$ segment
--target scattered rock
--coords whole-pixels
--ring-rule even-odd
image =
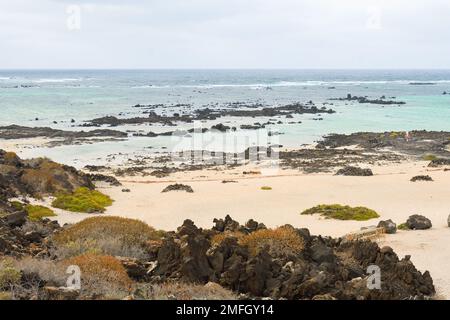
[[[189,193],[193,193],[194,192],[191,186],[186,185],[182,184],[172,184],[174,185],[170,185],[163,189],[162,193],[170,192],[171,191],[185,191]]]
[[[357,167],[347,166],[343,168],[338,170],[336,174],[336,175],[351,176],[373,176],[373,173],[371,169],[364,169]]]
[[[410,216],[406,222],[406,224],[409,229],[416,230],[423,230],[428,229],[432,227],[432,225],[431,221],[427,218],[421,215],[414,215]]]
[[[99,174],[87,174],[91,181],[96,181],[105,182],[111,185],[112,186],[120,186],[122,185],[115,177],[107,175]]]
[[[415,176],[410,179],[411,182],[422,181],[433,181],[433,179],[428,175],[417,175],[419,176]]]
[[[272,257],[270,247],[260,251],[255,255],[251,254],[246,246],[241,244],[234,235],[238,232],[244,236],[258,232],[259,223],[249,220],[244,227],[228,216],[223,219],[214,219],[215,226],[210,230],[204,230],[196,227],[192,221],[186,220],[177,232],[164,239],[158,252],[157,265],[153,271],[151,278],[158,281],[187,281],[201,284],[214,283],[241,294],[247,298],[262,297],[269,299],[404,299],[412,296],[425,297],[433,295],[435,291],[429,272],[422,273],[416,269],[408,257],[400,261],[390,246],[381,248],[374,242],[360,240],[350,241],[309,235],[309,231],[296,229],[298,233],[304,235],[304,249],[286,256],[277,254]],[[367,267],[373,264],[380,266],[383,277],[381,290],[367,290]],[[223,240],[219,243],[211,244],[210,238],[217,235],[223,235]]]
[[[377,227],[380,228],[384,228],[386,234],[395,234],[397,230],[397,226],[390,218],[389,220],[381,221],[379,222]]]
[[[223,180],[222,182],[223,184],[232,183],[238,183],[238,181],[234,180]]]
[[[225,132],[230,129],[230,127],[222,124],[223,123],[218,123],[220,124],[214,125],[213,126],[212,125],[211,130],[217,130],[221,132]]]
[[[401,101],[389,100],[385,100],[386,98],[387,97],[383,96],[378,99],[370,99],[367,97],[357,96],[353,96],[350,94],[348,94],[347,97],[343,98],[331,99],[329,100],[348,101],[356,101],[359,103],[375,104],[380,105],[402,105],[406,104],[405,102]]]

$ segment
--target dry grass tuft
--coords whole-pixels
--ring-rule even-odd
[[[91,190],[85,187],[80,187],[70,194],[64,193],[59,194],[56,199],[52,203],[53,207],[62,209],[74,212],[89,213],[104,212],[107,207],[112,205],[113,201],[110,197],[100,192],[95,190]]]
[[[294,228],[285,226],[274,229],[265,229],[256,231],[245,236],[240,239],[240,244],[247,246],[252,255],[256,255],[264,248],[268,247],[270,254],[276,256],[283,256],[296,255],[304,249],[304,239],[298,234]]]
[[[152,285],[146,289],[146,299],[155,300],[166,300],[170,299],[183,300],[236,300],[238,299],[237,295],[215,283],[208,283],[205,285],[201,285],[181,283],[177,282],[178,283],[167,283]]]
[[[245,234],[241,232],[236,232],[226,231],[214,235],[211,239],[211,244],[214,245],[219,245],[227,238],[233,237],[238,239],[239,240],[245,236]]]

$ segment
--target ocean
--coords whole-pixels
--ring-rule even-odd
[[[316,115],[295,115],[295,124],[286,122],[276,125],[276,130],[282,133],[279,137],[279,143],[286,147],[296,147],[319,140],[324,135],[331,133],[348,133],[362,131],[399,131],[420,129],[450,131],[450,70],[0,70],[0,126],[15,124],[24,126],[47,127],[68,130],[92,130],[81,126],[86,120],[109,115],[124,117],[144,116],[139,108],[132,108],[137,104],[161,104],[157,112],[169,112],[177,104],[190,104],[192,108],[217,107],[231,102],[263,103],[269,106],[277,106],[294,102],[306,103],[311,100],[319,107],[324,105],[335,110],[334,114],[320,115],[323,120],[315,121]],[[111,153],[145,153],[173,147],[173,140],[169,137],[146,138],[130,136],[126,141],[97,143],[89,145],[63,146],[30,150],[28,156],[46,155],[63,162],[72,162],[77,158],[93,161]],[[384,96],[389,100],[405,101],[405,105],[382,105],[351,103],[344,101],[333,101],[329,99],[346,97],[348,94],[376,99]],[[168,131],[169,128],[142,126],[138,128],[131,126],[112,128],[118,130]],[[254,123],[258,119],[220,119],[214,123],[226,121],[241,123]],[[248,131],[237,131],[235,135],[248,135]],[[222,145],[210,144],[211,149],[220,149]],[[189,128],[188,123],[179,126]]]

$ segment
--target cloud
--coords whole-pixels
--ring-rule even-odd
[[[155,0],[145,1],[131,0],[126,2],[117,0],[43,0],[39,1],[25,0],[8,1],[0,0],[0,68],[450,68],[450,32],[450,2],[443,0],[395,0],[223,0]],[[80,7],[80,29],[67,29],[67,8],[70,4]]]

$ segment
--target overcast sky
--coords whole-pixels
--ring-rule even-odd
[[[286,68],[450,68],[450,1],[446,0],[146,0],[71,0],[0,0],[0,68]]]

